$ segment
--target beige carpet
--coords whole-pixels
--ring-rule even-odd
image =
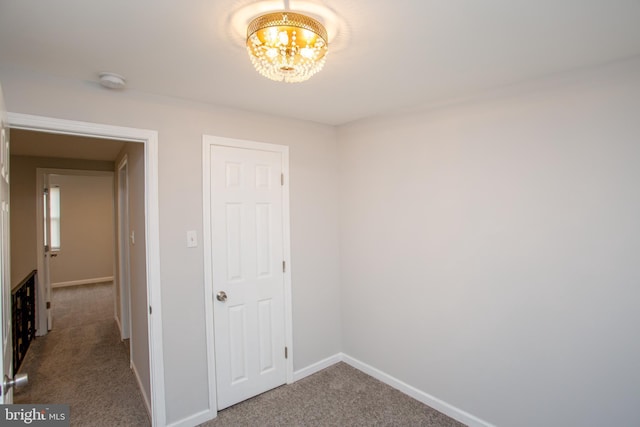
[[[54,329],[47,335],[36,339],[31,345],[20,371],[29,375],[29,385],[16,390],[13,403],[35,403],[42,404],[57,403],[70,404],[71,426],[149,426],[150,422],[134,376],[129,367],[129,356],[125,344],[120,341],[113,314],[114,307],[112,283],[54,289],[53,293]]]
[[[339,363],[290,385],[283,386],[231,407],[219,412],[217,418],[201,425],[214,427],[233,426],[387,426],[403,426],[458,427],[464,425],[456,421],[344,363]]]
[[[150,426],[149,419],[134,377],[129,368],[128,351],[121,341],[113,317],[113,296],[111,283],[54,289],[54,330],[44,337],[39,337],[32,343],[21,370],[29,374],[29,385],[15,392],[14,403],[70,403],[71,426]],[[460,427],[460,423],[357,370],[344,363],[339,363],[290,385],[283,386],[219,412],[217,418],[202,425],[211,427],[242,426],[405,426]]]

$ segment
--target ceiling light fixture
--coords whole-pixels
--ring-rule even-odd
[[[290,82],[301,82],[307,80],[323,68],[328,48],[328,42],[327,31],[321,23],[310,17],[299,13],[285,11],[264,14],[252,20],[248,26],[246,44],[248,53],[254,66],[259,73],[272,80]]]

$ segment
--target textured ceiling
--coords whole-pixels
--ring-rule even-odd
[[[6,70],[28,70],[70,79],[95,82],[100,71],[116,72],[127,77],[129,91],[152,93],[218,105],[335,125],[408,108],[433,105],[534,79],[640,55],[640,0],[395,0],[308,0],[304,3],[322,4],[339,17],[325,69],[305,83],[287,84],[267,80],[254,71],[247,56],[241,32],[233,18],[236,11],[251,9],[253,1],[225,0],[112,0],[101,2],[81,0],[0,0],[0,79]],[[290,7],[296,10],[296,0],[289,0]]]

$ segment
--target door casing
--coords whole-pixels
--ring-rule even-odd
[[[293,347],[291,261],[290,234],[289,167],[289,146],[227,138],[208,135],[203,135],[203,232],[205,292],[204,296],[206,316],[206,335],[209,387],[209,418],[215,418],[217,414],[217,396],[215,371],[214,314],[212,270],[213,266],[211,261],[212,251],[211,220],[211,173],[210,150],[213,145],[276,152],[282,155],[283,186],[282,210],[283,218],[283,248],[284,260],[287,266],[284,276],[285,345],[288,349],[288,357],[286,361],[286,383],[290,384],[294,381],[293,370]]]
[[[117,272],[119,291],[120,296],[119,300],[120,306],[116,308],[120,313],[120,329],[121,339],[129,339],[132,335],[131,331],[130,278],[130,273],[129,232],[130,228],[129,217],[129,206],[128,201],[129,197],[128,176],[128,157],[126,154],[117,167],[118,183],[116,190],[117,208],[116,240],[118,249],[117,266]],[[132,345],[130,345],[130,361],[132,361]]]

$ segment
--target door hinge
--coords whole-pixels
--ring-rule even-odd
[[[51,303],[52,302],[48,301],[46,303],[46,309],[50,309],[51,307]]]
[[[151,316],[152,312],[152,308],[153,307],[149,306],[149,313]]]
[[[285,347],[285,353],[284,351],[285,357],[285,359],[288,359],[288,347]]]
[[[283,259],[282,265],[283,273],[286,272],[286,263]]]
[[[44,194],[49,194],[49,188],[44,188],[43,190]]]
[[[284,175],[282,172],[281,177],[281,184],[283,187],[284,183]]]

